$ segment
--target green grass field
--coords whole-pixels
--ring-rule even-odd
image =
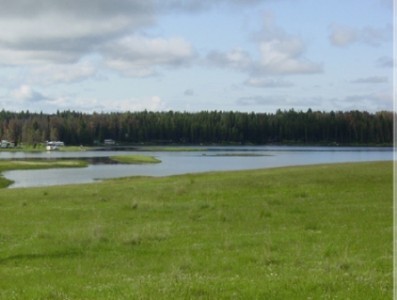
[[[0,190],[0,299],[286,299],[392,299],[393,281],[393,168],[391,162],[328,165],[177,176],[161,178],[127,178],[85,185],[22,189]]]

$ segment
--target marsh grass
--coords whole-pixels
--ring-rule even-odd
[[[152,163],[160,163],[161,161],[152,156],[138,155],[125,155],[123,156],[111,156],[110,159],[114,161],[126,164],[133,164]]]
[[[249,153],[220,153],[218,154],[203,154],[203,156],[223,157],[257,157],[274,156],[271,154],[267,154]]]
[[[190,147],[176,146],[140,146],[136,148],[138,149],[136,150],[143,151],[149,151],[154,152],[158,151],[167,152],[196,152],[205,150],[206,149],[201,147],[199,148]]]
[[[267,170],[214,173],[156,178],[125,178],[87,185],[5,190],[0,194],[0,299],[392,299],[393,278],[392,255],[393,216],[392,211],[392,162],[328,165]]]

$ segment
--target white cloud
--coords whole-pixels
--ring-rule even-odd
[[[212,51],[207,56],[207,60],[212,64],[221,67],[228,67],[247,72],[252,75],[256,76],[305,74],[322,73],[322,66],[318,63],[312,62],[305,58],[306,45],[303,40],[298,37],[288,34],[283,30],[275,25],[273,17],[266,14],[262,31],[254,35],[260,58],[255,60],[247,51],[236,49],[226,52]]]
[[[240,8],[244,6],[257,4],[262,2],[266,2],[269,0],[188,0],[190,1],[182,0],[155,0],[155,7],[160,10],[169,12],[176,11],[181,11],[194,13],[198,12],[202,12],[203,10],[207,10],[220,5]]]
[[[258,73],[271,74],[282,74],[286,75],[295,74],[305,74],[318,73],[322,72],[322,66],[318,63],[312,62],[305,57],[306,47],[306,43],[301,37],[292,35],[286,32],[276,24],[275,18],[271,12],[265,12],[263,21],[264,21],[262,29],[254,35],[259,44],[260,56],[260,68],[258,68]]]
[[[386,83],[388,82],[388,78],[385,76],[370,76],[372,77],[359,78],[352,81],[351,81],[352,83],[365,84],[373,84]]]
[[[188,64],[194,57],[194,52],[192,47],[188,42],[181,38],[150,38],[139,36],[128,36],[107,45],[104,52],[106,65],[110,68],[114,69],[128,76],[140,77],[153,75],[157,66],[179,67]]]
[[[345,97],[345,98],[338,102],[339,107],[343,107],[347,110],[366,110],[371,111],[392,110],[393,106],[393,98],[390,92],[384,91],[380,92],[368,94],[350,95]]]
[[[228,68],[232,68],[240,70],[246,70],[252,67],[253,62],[248,52],[241,49],[234,49],[228,52],[212,51],[207,55],[207,59],[209,60],[210,64],[214,64],[220,67]]]
[[[259,95],[244,97],[239,98],[236,103],[240,106],[267,106],[270,110],[274,110],[278,109],[282,107],[286,108],[305,109],[319,107],[320,98],[314,97],[309,97],[305,98],[299,97],[295,97],[288,95],[281,94],[279,95],[270,95],[262,96],[264,95]]]
[[[292,87],[294,84],[291,82],[278,78],[279,79],[270,78],[256,77],[252,77],[245,81],[245,85],[253,87],[264,88],[271,88],[288,87]]]
[[[383,28],[380,28],[366,27],[360,30],[360,41],[366,44],[373,46],[378,46],[385,42],[392,40],[392,37],[393,29],[391,25],[388,25]]]
[[[48,99],[47,98],[47,97],[40,93],[32,89],[32,87],[28,85],[23,85],[18,88],[12,91],[11,94],[12,98],[16,99],[17,101],[24,102],[40,102]]]
[[[92,19],[97,18],[101,18],[105,16],[131,13],[130,14],[146,12],[153,9],[153,1],[149,0],[145,1],[137,0],[113,0],[110,2],[107,0],[83,1],[73,0],[66,1],[62,0],[38,0],[34,1],[20,0],[15,0],[11,1],[5,0],[1,0],[0,2],[2,9],[0,12],[1,17],[19,16],[24,17],[34,17],[41,15],[45,12],[56,14],[61,12],[68,15],[75,15],[80,18],[82,17]]]
[[[0,96],[1,102],[16,111],[26,110],[47,112],[52,113],[57,110],[69,110],[71,109],[83,112],[94,112],[92,111],[103,112],[132,111],[144,111],[142,110],[157,111],[166,110],[167,108],[166,104],[161,97],[155,95],[146,97],[135,97],[122,99],[113,98],[101,99],[93,97],[81,97],[73,95],[65,95],[61,94],[45,95],[35,90],[30,85],[23,85],[9,93],[9,95]]]
[[[79,98],[63,97],[55,98],[52,103],[56,107],[62,107],[62,109],[70,109],[71,106],[76,107],[80,111],[87,112],[98,111],[96,112],[139,111],[147,110],[150,111],[160,111],[166,109],[166,105],[164,101],[158,96],[150,96],[148,97],[135,98],[121,99],[107,99],[85,98]]]
[[[73,110],[84,112],[100,111],[104,110],[105,106],[99,100],[95,98],[79,97],[72,97],[69,95],[55,95],[46,105],[42,110],[45,111],[52,112],[56,110],[70,110],[73,106]]]
[[[187,89],[184,91],[184,95],[187,96],[193,96],[195,93],[193,89]]]
[[[394,64],[393,58],[388,56],[382,56],[377,59],[376,64],[378,67],[385,68],[393,68]]]
[[[150,96],[152,97],[142,98],[134,98],[122,100],[116,100],[111,102],[113,102],[112,111],[144,111],[142,110],[157,111],[166,110],[166,105],[164,101],[158,96]]]
[[[335,46],[343,47],[348,45],[356,41],[358,37],[357,38],[358,33],[354,29],[344,26],[333,26],[331,30],[331,32],[329,38],[332,44]]]
[[[150,9],[150,5],[138,0],[119,0],[110,2],[102,0],[94,1],[76,1],[44,0],[34,1],[14,0],[12,1],[2,1],[0,16],[0,63],[6,64],[53,63],[65,63],[76,62],[83,56],[97,50],[104,43],[126,32],[139,29],[152,24],[154,16]]]
[[[47,85],[59,83],[69,83],[81,81],[85,79],[93,77],[97,72],[97,67],[92,62],[86,61],[81,61],[75,64],[61,65],[57,64],[36,66],[31,68],[27,79],[30,83],[34,84],[43,85]]]
[[[359,110],[373,112],[385,110],[391,111],[393,107],[393,100],[390,92],[386,91],[382,92],[367,94],[356,94],[339,97],[309,96],[307,97],[279,94],[281,95],[259,95],[243,97],[237,99],[236,104],[242,107],[259,107],[257,106],[265,107],[269,110],[275,110],[283,107],[286,109],[293,108],[299,110],[305,110],[309,109],[329,111],[333,110],[342,111]]]
[[[186,1],[176,0],[163,1],[157,0],[116,0],[112,1],[104,0],[87,1],[41,0],[34,1],[18,0],[0,0],[0,64],[13,65],[48,63],[75,63],[83,56],[102,51],[102,47],[120,39],[124,37],[128,40],[131,34],[136,34],[141,30],[153,25],[160,15],[172,12],[189,12],[206,10],[221,4],[229,6],[243,6],[261,2],[264,0],[199,0]],[[120,62],[113,58],[112,65],[120,68]],[[151,58],[155,54],[152,49]],[[161,62],[164,57],[159,57]],[[137,45],[133,45],[135,50]]]
[[[0,85],[10,91],[14,91],[23,86],[46,88],[51,85],[77,83],[87,79],[94,78],[101,81],[104,77],[99,71],[100,69],[101,61],[93,57],[87,57],[74,64],[50,64],[28,65],[21,67],[10,66],[2,68],[2,74],[0,74]]]
[[[278,105],[287,101],[287,97],[283,95],[272,95],[270,96],[255,96],[241,97],[237,100],[237,104],[242,106],[261,105]]]
[[[339,47],[346,47],[350,45],[355,43],[359,43],[368,45],[376,47],[387,41],[391,40],[392,34],[392,28],[389,24],[383,28],[366,27],[362,28],[353,28],[348,26],[338,25],[333,24],[330,28],[330,32],[329,39],[332,45]]]
[[[286,91],[279,88],[294,86],[287,76],[319,73],[323,72],[321,62],[311,60],[307,50],[311,46],[304,37],[294,33],[301,32],[308,36],[320,33],[327,36],[322,30],[328,30],[330,42],[339,47],[371,45],[385,47],[372,53],[360,52],[360,59],[364,62],[360,69],[365,70],[365,61],[373,67],[393,67],[392,57],[378,57],[387,53],[392,31],[391,25],[367,26],[378,19],[360,20],[361,27],[344,26],[339,24],[350,24],[344,13],[335,20],[338,24],[328,27],[321,22],[314,32],[296,23],[296,28],[284,30],[293,23],[283,20],[284,28],[278,25],[271,13],[266,13],[260,32],[249,35],[257,25],[257,17],[267,5],[253,6],[273,0],[99,0],[92,1],[64,0],[0,0],[0,80],[2,105],[7,108],[19,107],[37,110],[75,109],[84,111],[101,110],[107,111],[129,109],[162,109],[166,105],[159,96],[138,97],[133,95],[152,95],[147,90],[157,83],[156,92],[170,95],[191,96],[199,91],[208,101],[185,97],[184,100],[198,101],[196,105],[216,105],[219,94],[215,96],[210,77],[202,77],[206,70],[198,68],[183,71],[182,89],[175,92],[173,84],[178,88],[176,71],[167,78],[142,80],[122,79],[111,71],[127,76],[142,77],[155,75],[199,61],[195,49],[211,49],[206,58],[212,65],[240,72],[247,80],[239,85],[240,90],[229,90],[228,98],[254,90],[246,87],[273,88],[274,93]],[[228,36],[217,41],[209,41],[204,32],[213,29],[216,15],[225,25],[232,20],[238,22],[250,18],[238,31],[238,23],[230,27],[234,32],[223,32]],[[387,77],[353,74],[351,83],[373,84],[370,90],[386,87]],[[301,13],[302,19],[310,16],[299,10],[304,6],[290,7],[279,6],[274,2],[274,12],[284,17],[294,13]],[[276,106],[283,105],[300,106],[298,100],[306,103],[304,98],[296,100],[290,88],[291,95],[273,96]],[[241,97],[239,103],[249,105],[270,103],[272,96],[264,95],[256,97]],[[332,91],[327,95],[338,94],[338,99],[322,99],[325,103],[334,101],[342,106],[357,98],[340,96],[350,91]],[[78,83],[91,78],[98,79],[101,75],[115,81],[96,89],[95,82],[89,81],[67,87],[63,84]],[[229,81],[243,77],[230,76],[224,72],[218,90],[233,84]],[[178,19],[168,20],[186,14],[180,19],[197,18],[183,28],[175,28]],[[369,95],[360,98],[363,102],[374,103],[376,97],[380,104],[385,97]],[[337,58],[323,48],[324,61]],[[321,47],[321,39],[311,39],[314,48]],[[223,45],[233,43],[231,47],[224,50],[215,46],[224,41]],[[389,22],[390,12],[383,9],[385,23]],[[390,5],[392,0],[375,0],[378,4],[382,2]],[[124,86],[132,81],[136,89]],[[114,95],[115,99],[105,99],[106,95]],[[296,91],[310,92],[297,86]],[[328,20],[319,14],[315,19]],[[206,11],[215,10],[207,17]],[[302,86],[309,86],[301,79]],[[357,85],[349,87],[357,91]],[[251,38],[247,46],[247,35]],[[227,26],[219,26],[220,31]],[[116,85],[118,90],[112,93]],[[371,15],[365,11],[365,16]]]
[[[303,74],[318,73],[322,71],[321,65],[309,61],[303,58],[305,47],[304,43],[296,37],[289,37],[284,37],[275,38],[261,42],[260,45],[261,59],[260,61],[261,71],[270,74]]]

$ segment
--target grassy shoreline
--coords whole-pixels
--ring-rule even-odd
[[[117,156],[111,156],[110,159],[117,162],[127,164],[137,164],[156,163],[160,163],[161,161],[152,156],[140,155],[119,155]]]
[[[392,162],[377,162],[294,167],[251,171],[219,172],[157,178],[125,178],[87,185],[3,190],[0,199],[0,299],[280,299],[392,299],[393,281],[393,201]]]

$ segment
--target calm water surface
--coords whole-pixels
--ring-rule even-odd
[[[84,158],[88,159],[118,155],[140,154],[154,156],[163,162],[156,164],[135,165],[107,164],[102,163],[91,165],[85,168],[14,171],[3,172],[5,177],[16,182],[9,188],[87,183],[103,179],[130,176],[164,176],[213,171],[220,171],[254,169],[299,165],[304,165],[324,163],[355,162],[389,160],[393,160],[393,148],[384,148],[368,147],[364,148],[344,147],[298,147],[276,146],[263,146],[249,147],[217,147],[203,148],[199,151],[168,152],[106,151],[66,152],[21,153],[0,152],[0,159],[15,159],[38,158],[44,159],[61,158]]]

